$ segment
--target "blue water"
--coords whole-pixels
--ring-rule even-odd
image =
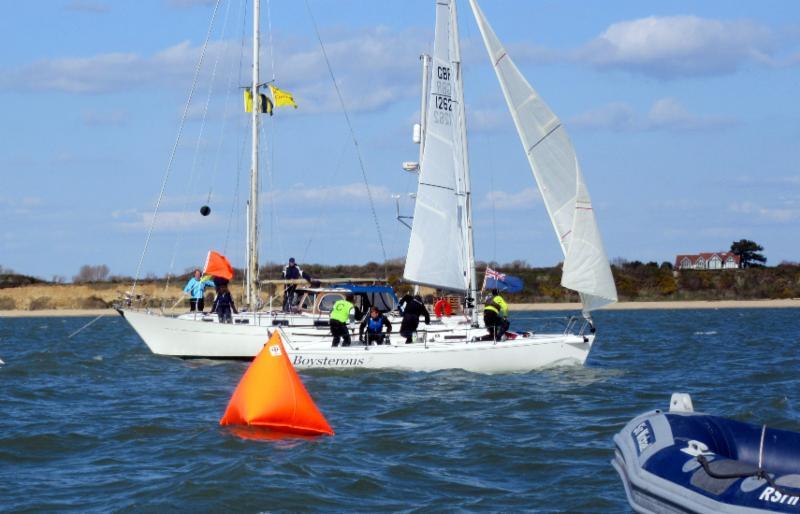
[[[356,510],[362,512],[387,511],[465,510],[557,512],[629,512],[621,482],[609,463],[613,453],[612,436],[632,417],[644,411],[667,407],[671,391],[691,392],[697,410],[800,431],[800,309],[766,310],[619,311],[598,313],[599,336],[586,367],[553,369],[535,373],[491,376],[455,371],[431,373],[306,371],[300,375],[338,435],[310,440],[268,441],[242,440],[217,424],[247,364],[235,362],[184,361],[152,355],[121,318],[105,317],[71,340],[66,337],[89,318],[0,319],[0,445],[0,511],[241,511]],[[539,313],[514,313],[514,327],[537,327]]]

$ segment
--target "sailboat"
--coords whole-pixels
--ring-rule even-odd
[[[327,325],[330,305],[350,292],[360,298],[362,306],[376,305],[385,310],[394,309],[398,300],[390,287],[378,285],[354,285],[351,279],[320,281],[326,285],[308,288],[304,280],[282,281],[286,285],[298,286],[297,303],[288,313],[281,310],[260,310],[258,273],[259,227],[259,124],[260,109],[251,107],[251,136],[252,142],[249,199],[247,205],[247,260],[245,268],[245,311],[234,315],[232,324],[219,323],[216,314],[196,312],[172,316],[154,310],[137,308],[129,298],[135,298],[136,281],[127,300],[116,306],[119,313],[137,333],[152,352],[156,354],[189,358],[222,358],[251,359],[259,353],[276,326],[304,326]],[[264,87],[260,75],[260,0],[253,0],[253,56],[251,98],[258,98],[259,89]]]
[[[588,193],[573,146],[561,122],[524,78],[495,34],[475,0],[469,2],[542,197],[565,258],[561,285],[580,293],[585,321],[574,333],[571,323],[563,333],[547,334],[518,333],[503,341],[483,340],[488,331],[480,325],[475,300],[478,294],[474,253],[471,193],[460,48],[455,0],[436,0],[436,25],[433,56],[423,58],[423,101],[420,145],[419,181],[404,278],[412,283],[464,294],[473,323],[423,334],[422,341],[411,345],[333,347],[315,330],[288,327],[280,329],[295,368],[390,368],[427,371],[456,368],[485,373],[528,371],[546,366],[585,363],[597,334],[590,313],[617,300],[616,290]],[[417,167],[410,162],[406,169]]]

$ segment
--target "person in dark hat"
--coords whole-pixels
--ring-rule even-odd
[[[303,278],[303,270],[297,266],[295,259],[290,257],[287,266],[285,266],[282,273],[285,280],[297,280]],[[294,298],[297,284],[289,284],[285,286],[284,294],[283,311],[290,312],[294,302]]]

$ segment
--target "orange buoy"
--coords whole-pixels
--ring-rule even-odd
[[[452,307],[450,304],[450,302],[443,298],[435,303],[434,307],[434,311],[437,317],[442,318],[440,317],[446,316],[448,317],[452,315]]]
[[[287,356],[278,331],[275,331],[269,341],[246,371],[233,394],[219,425],[244,425],[269,428],[279,432],[303,435],[334,435],[334,432],[311,398]]]

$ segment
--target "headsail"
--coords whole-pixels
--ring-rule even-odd
[[[431,70],[431,82],[425,131],[425,145],[420,168],[419,182],[409,247],[403,278],[412,282],[451,290],[464,291],[468,288],[470,279],[465,237],[466,228],[466,199],[464,189],[464,169],[463,154],[458,130],[463,122],[459,118],[459,110],[455,104],[458,100],[453,62],[455,50],[452,45],[451,6],[449,1],[437,2],[434,49]]]
[[[527,154],[530,165],[565,256],[561,285],[580,293],[585,313],[617,301],[617,294],[612,274],[595,219],[589,195],[571,142],[561,122],[530,85],[513,62],[500,42],[477,4],[476,0],[469,1],[522,143]]]

